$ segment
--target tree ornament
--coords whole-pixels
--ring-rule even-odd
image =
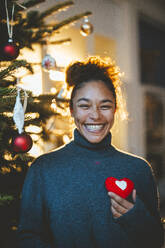
[[[19,46],[15,43],[13,41],[13,26],[14,12],[15,6],[13,2],[12,10],[12,14],[11,21],[9,19],[9,15],[7,5],[7,0],[5,0],[6,17],[6,19],[8,34],[9,38],[7,43],[2,45],[1,50],[2,56],[4,61],[10,61],[17,58],[19,54]]]
[[[29,151],[32,147],[33,142],[32,139],[30,135],[26,133],[22,133],[20,134],[19,134],[12,138],[12,143],[11,141],[12,146],[12,150],[16,153],[25,153]]]
[[[17,88],[17,93],[16,102],[14,108],[13,117],[14,123],[15,123],[18,130],[18,135],[17,135],[14,137],[12,139],[11,145],[14,152],[19,153],[23,153],[28,152],[31,148],[33,143],[31,137],[27,133],[23,132],[24,122],[24,114],[26,110],[27,104],[27,94],[25,90],[24,91],[25,96],[24,99],[24,105],[23,107],[21,102],[20,95],[20,90],[21,90],[18,86]]]
[[[4,44],[1,49],[2,50],[1,52],[3,55],[3,60],[6,61],[10,61],[17,58],[19,54],[19,46],[16,44],[10,39],[9,40],[6,44]]]
[[[46,54],[42,61],[42,67],[46,70],[44,71],[48,71],[56,67],[56,61],[55,60],[51,55],[47,54]]]
[[[80,32],[83,36],[87,36],[91,34],[93,31],[93,26],[89,21],[88,17],[85,17],[84,19],[84,23],[81,24],[80,28]]]

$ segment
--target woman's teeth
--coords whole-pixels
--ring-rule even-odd
[[[97,125],[90,125],[86,124],[85,126],[88,131],[94,131],[92,132],[96,131],[100,131],[103,127],[104,125],[103,124]]]

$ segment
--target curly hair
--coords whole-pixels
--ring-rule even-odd
[[[82,62],[78,61],[71,64],[66,68],[66,81],[68,85],[73,87],[70,100],[70,107],[72,110],[73,106],[73,99],[78,89],[82,88],[85,84],[91,81],[102,81],[112,93],[114,97],[115,101],[116,108],[117,108],[120,101],[119,98],[119,94],[121,94],[120,85],[120,73],[119,69],[115,64],[114,62],[105,61],[101,59],[102,58],[95,56],[91,56],[93,57],[90,57],[86,60]]]

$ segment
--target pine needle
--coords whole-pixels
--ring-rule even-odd
[[[27,61],[23,60],[15,60],[14,62],[5,69],[0,71],[0,79],[2,79],[6,77],[7,76],[12,75],[12,73],[14,73],[17,68],[23,67],[27,69],[32,73],[33,71],[31,66]]]
[[[65,1],[65,2],[57,4],[54,6],[53,6],[45,11],[41,14],[40,15],[39,19],[44,19],[44,18],[56,13],[58,10],[58,12],[61,11],[65,10],[70,6],[74,4],[73,1]]]

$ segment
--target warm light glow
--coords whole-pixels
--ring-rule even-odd
[[[34,45],[33,46],[33,50],[26,48],[22,49],[18,59],[26,59],[28,62],[33,64],[33,68],[34,74],[30,74],[26,75],[28,71],[22,67],[16,71],[16,75],[21,78],[21,87],[25,89],[28,90],[32,91],[34,95],[38,95],[42,93],[42,69],[40,65],[42,59],[41,56],[41,46],[37,44],[36,44]],[[24,75],[25,73],[25,77]],[[22,86],[23,83],[23,87]]]
[[[17,226],[13,226],[12,225],[11,230],[15,231],[19,228]]]
[[[66,109],[62,111],[63,116],[70,116],[70,108],[69,107],[67,108]]]
[[[30,117],[31,119],[35,119],[39,117],[39,113],[26,113],[26,118]]]
[[[17,78],[21,78],[25,75],[26,75],[28,71],[27,70],[27,69],[21,67],[17,69],[15,73],[15,75]]]
[[[51,108],[55,111],[57,108],[56,103],[52,103],[51,106]]]
[[[22,171],[22,167],[18,166],[20,167],[17,166],[16,168],[17,172],[21,172]]]
[[[55,35],[52,35],[49,40],[50,42],[57,39],[57,40],[64,39],[67,37],[71,37],[73,39],[72,40],[67,46],[63,44],[58,46],[52,45],[50,44],[47,48],[47,52],[48,54],[52,54],[54,57],[58,66],[61,67],[65,67],[73,61],[78,60],[84,59],[84,56],[87,55],[87,48],[86,39],[82,38],[82,36],[80,33],[79,28],[71,27],[68,29],[63,29],[63,31],[58,34],[59,33],[55,33]]]
[[[125,72],[120,72],[119,75],[120,78],[124,78],[125,76]]]
[[[63,138],[63,142],[66,144],[70,142],[70,137],[69,139],[68,135],[64,135]]]
[[[30,125],[26,127],[25,130],[26,132],[39,133],[42,131],[42,128],[38,126]]]
[[[23,78],[21,79],[23,80],[21,80],[24,86],[24,89],[31,91],[35,94],[33,95],[40,95],[42,92],[42,76],[40,72],[34,72],[36,73],[32,75],[28,75]]]
[[[4,115],[8,117],[12,117],[13,115],[13,113],[9,112],[3,112],[3,116]]]
[[[52,81],[57,81],[62,82],[60,81],[65,81],[65,73],[61,71],[50,70],[49,72],[49,76]]]
[[[13,158],[10,153],[5,153],[4,155],[4,159],[9,160],[9,161],[13,160]]]
[[[64,130],[56,129],[54,130],[54,134],[59,135],[63,135],[64,134]]]
[[[33,49],[32,50],[27,48],[25,48],[21,49],[21,52],[18,58],[19,60],[24,59],[25,59],[30,63],[40,63],[41,61],[41,49],[42,49],[40,45],[36,44],[33,44],[32,47]]]
[[[124,111],[121,113],[121,119],[123,120],[127,120],[128,116],[128,113]]]
[[[53,86],[50,90],[52,94],[56,94],[57,93],[57,89],[54,87]]]
[[[10,168],[6,167],[1,167],[1,173],[4,174],[8,173],[12,170]]]
[[[38,141],[40,139],[39,135],[35,134],[30,134],[31,137],[33,141]]]
[[[34,157],[38,157],[39,155],[43,154],[43,151],[39,145],[33,143],[33,145],[29,152],[30,155]]]

